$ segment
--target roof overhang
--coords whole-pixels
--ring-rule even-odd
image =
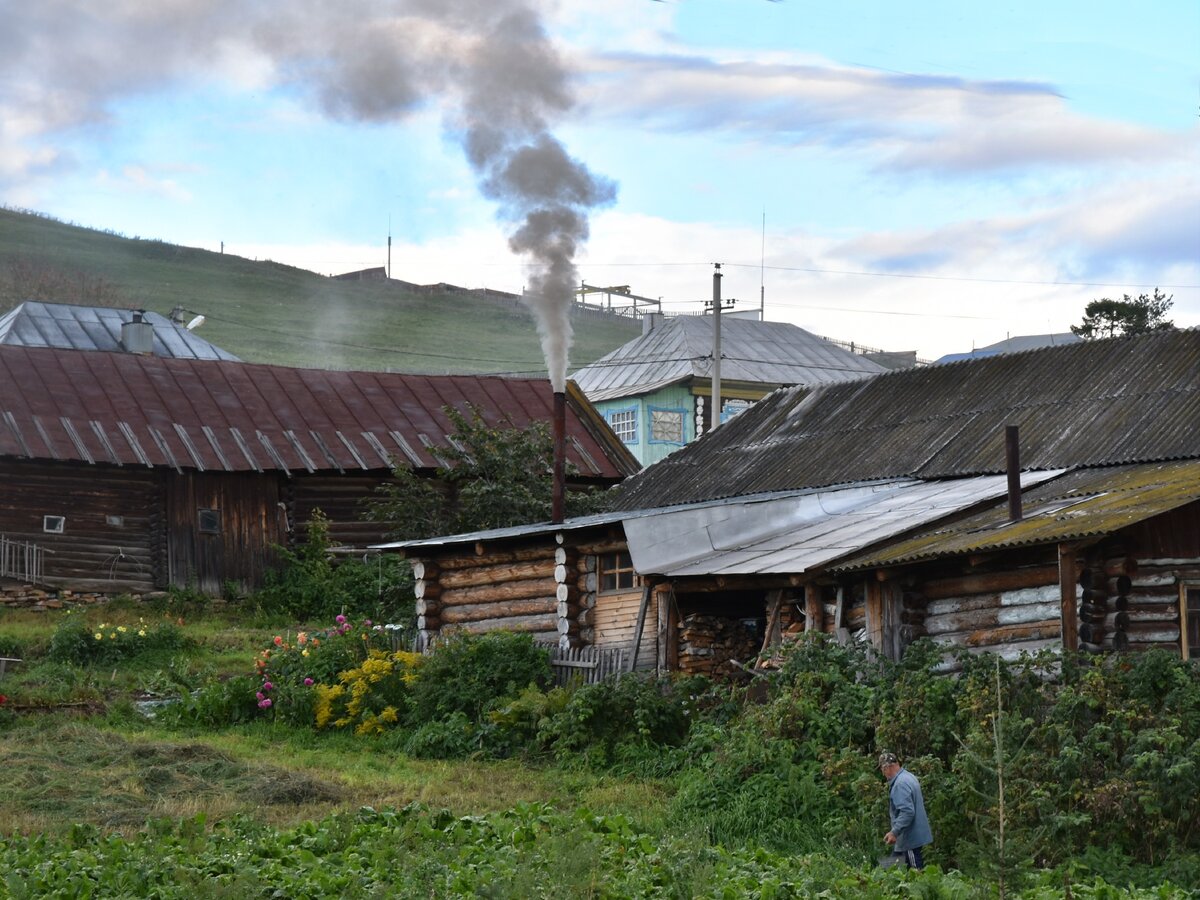
[[[668,577],[733,575],[802,574],[924,525],[1006,495],[1007,481],[1005,474],[936,481],[904,479],[822,490],[804,494],[663,510],[623,521],[633,565],[640,574]],[[1022,488],[1042,483],[1063,474],[1064,469],[1022,473]]]

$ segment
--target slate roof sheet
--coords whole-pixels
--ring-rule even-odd
[[[1200,499],[1200,459],[1079,470],[1024,493],[1022,520],[1009,521],[1007,501],[968,516],[929,527],[875,549],[840,560],[831,570],[838,571],[883,567],[938,557],[995,551],[1031,545],[1078,540],[1108,534]]]
[[[1192,329],[1062,346],[888,373],[863,380],[816,387],[780,388],[734,419],[628,480],[619,491],[618,509],[648,508],[765,492],[791,490],[896,477],[947,478],[1002,472],[1005,466],[1004,429],[1009,423],[1020,427],[1021,464],[1026,470],[1097,466],[1200,457],[1200,330]]]

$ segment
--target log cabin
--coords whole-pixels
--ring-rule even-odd
[[[1010,655],[1061,647],[1107,653],[1159,647],[1200,658],[1200,330],[1181,330],[1070,345],[888,373],[855,382],[778,390],[741,415],[629,479],[617,491],[616,509],[602,516],[394,545],[413,559],[423,597],[421,625],[428,638],[447,628],[527,630],[565,646],[624,647],[637,667],[721,674],[753,664],[762,652],[804,631],[821,631],[897,659],[915,638],[927,636],[947,646]]]
[[[440,465],[436,454],[454,428],[444,409],[477,409],[488,424],[521,426],[550,418],[554,395],[545,380],[476,376],[430,376],[288,368],[216,359],[162,358],[149,354],[0,346],[0,580],[108,593],[143,593],[175,584],[218,595],[228,581],[252,590],[276,559],[275,547],[295,544],[317,508],[329,518],[331,539],[361,549],[386,538],[384,523],[364,521],[361,503],[388,479],[396,462],[431,477]],[[575,484],[614,485],[638,466],[579,391],[571,388],[566,398],[566,444]]]

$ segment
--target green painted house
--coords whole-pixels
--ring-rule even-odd
[[[573,379],[620,438],[644,466],[654,463],[703,434],[711,422],[713,327],[711,315],[665,318],[656,314],[644,317],[642,335],[573,374]],[[862,378],[887,371],[882,365],[796,326],[725,315],[721,323],[721,421],[726,421],[778,387],[797,385],[813,386]]]

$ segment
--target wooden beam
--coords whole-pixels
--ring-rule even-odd
[[[921,590],[926,599],[931,600],[965,595],[1052,585],[1058,578],[1060,573],[1058,567],[1051,565],[990,573],[986,573],[927,581],[921,586]]]
[[[805,631],[824,631],[824,607],[819,586],[812,582],[805,584]]]
[[[1064,649],[1074,651],[1079,649],[1078,621],[1076,597],[1076,587],[1078,576],[1074,546],[1060,544],[1058,554],[1058,576],[1060,592],[1062,643]]]
[[[636,621],[633,650],[629,667],[630,673],[636,669],[647,612],[654,587],[653,583],[648,580],[643,587],[642,596]]]

